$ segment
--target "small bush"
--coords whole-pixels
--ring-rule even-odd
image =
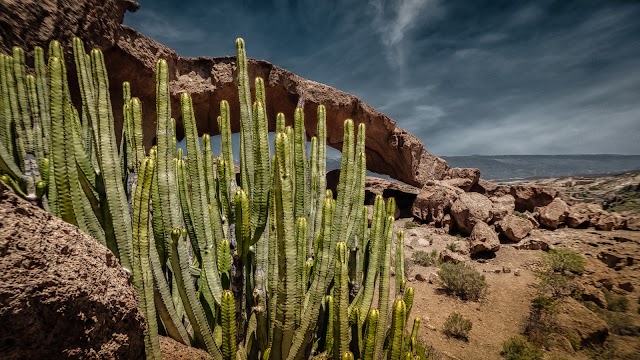
[[[447,291],[458,296],[464,300],[478,301],[486,292],[488,286],[484,275],[482,275],[471,266],[461,263],[456,264],[452,263],[444,263],[438,273],[439,277]]]
[[[555,318],[555,307],[557,303],[555,299],[543,296],[540,296],[533,299],[529,314],[524,323],[524,333],[526,334],[528,341],[540,347],[546,347],[550,346],[549,339],[549,335],[556,331],[557,325]]]
[[[472,321],[466,318],[458,313],[455,312],[450,314],[447,318],[445,322],[443,331],[447,336],[454,337],[460,339],[468,340],[468,335],[472,328]]]
[[[515,336],[502,343],[503,350],[501,354],[505,359],[510,360],[543,360],[543,355],[542,351],[532,344],[527,341],[524,337],[520,336]]]
[[[428,253],[422,250],[420,250],[413,253],[411,259],[416,265],[427,267],[430,266],[438,266],[440,262],[439,260],[439,256],[436,250],[431,251],[431,253]]]
[[[410,221],[404,224],[406,225],[404,226],[406,230],[412,229],[418,226],[418,224],[413,221]]]
[[[583,257],[573,251],[566,249],[552,249],[546,255],[546,260],[547,264],[553,272],[564,274],[570,273],[580,275],[584,272],[585,262]]]
[[[446,248],[452,252],[456,252],[457,248],[457,244],[456,242],[452,242],[447,244]]]
[[[567,296],[576,295],[578,288],[573,279],[584,272],[584,260],[582,256],[570,250],[564,249],[553,249],[544,255],[542,269],[536,272],[536,276],[540,279],[539,290],[542,295],[550,294],[554,298],[561,298]]]
[[[620,295],[613,293],[607,289],[603,289],[603,293],[607,302],[607,310],[618,312],[626,312],[629,307],[629,301],[624,295]]]
[[[525,219],[529,220],[527,215],[522,213],[518,211],[514,211],[512,214],[515,216]]]

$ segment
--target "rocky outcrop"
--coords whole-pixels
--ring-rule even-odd
[[[24,47],[30,55],[34,45],[46,46],[51,39],[57,39],[68,46],[71,36],[81,36],[90,47],[97,46],[103,50],[111,87],[111,101],[114,109],[122,109],[122,81],[131,82],[132,95],[140,98],[144,104],[143,127],[147,149],[153,144],[155,128],[155,61],[160,58],[168,60],[173,114],[176,119],[178,140],[184,138],[178,95],[187,90],[192,96],[198,129],[201,133],[218,134],[216,118],[219,114],[219,101],[229,99],[233,132],[239,131],[239,109],[237,99],[235,57],[206,57],[192,58],[182,57],[172,50],[121,23],[126,10],[135,11],[139,5],[131,0],[84,1],[80,2],[45,0],[0,2],[1,48],[6,53],[13,44]],[[444,160],[428,152],[418,138],[397,126],[395,121],[354,96],[325,85],[305,79],[265,61],[249,59],[249,74],[251,78],[259,76],[265,79],[269,128],[274,129],[277,112],[283,112],[291,125],[295,106],[304,107],[307,136],[315,136],[317,107],[320,103],[326,106],[327,122],[327,144],[341,150],[344,119],[351,118],[367,125],[366,148],[368,170],[388,175],[408,184],[421,187],[429,180],[457,179],[463,174],[465,186],[473,186],[479,174],[478,169],[452,171]],[[70,71],[70,89],[77,104],[79,99],[74,71]],[[115,110],[116,134],[121,134],[122,118],[120,112]],[[229,48],[233,50],[233,39],[222,39],[229,42]],[[73,69],[73,64],[68,56],[69,67]],[[39,26],[24,26],[24,24],[39,24]]]
[[[555,189],[527,185],[513,185],[510,190],[510,193],[515,199],[516,210],[520,212],[529,211],[533,211],[537,207],[542,207],[551,203],[558,193]]]
[[[497,228],[500,233],[507,241],[516,243],[520,241],[526,237],[531,231],[534,227],[532,223],[526,218],[510,214],[496,224]]]
[[[470,250],[470,254],[472,255],[483,252],[497,252],[500,248],[500,242],[498,236],[492,227],[483,222],[477,222],[474,226],[472,231],[468,239]]]
[[[129,277],[109,250],[75,227],[18,198],[0,182],[0,354],[3,359],[46,359],[69,358],[92,359],[140,359],[144,357],[144,319],[137,306],[135,289],[128,283]]]
[[[550,203],[548,205],[541,209],[539,217],[541,224],[552,229],[556,229],[564,221],[566,216],[569,212],[569,208],[565,201],[561,200],[560,198],[556,198]]]
[[[594,204],[586,203],[578,203],[570,206],[568,214],[566,216],[565,221],[568,226],[574,228],[578,228],[585,227],[589,226],[591,217],[596,213],[602,211],[602,207]]]
[[[467,192],[471,191],[472,187],[476,185],[480,178],[480,170],[475,168],[451,168],[446,178],[443,182],[447,185],[457,187]]]
[[[460,231],[465,233],[470,234],[475,224],[479,222],[488,222],[492,217],[492,203],[486,196],[476,193],[464,193],[459,195],[458,199],[454,201],[451,207],[451,215]]]
[[[412,210],[412,215],[421,220],[429,223],[433,223],[439,227],[446,227],[445,220],[449,213],[453,202],[457,200],[460,195],[465,193],[461,189],[447,185],[443,183],[435,181],[430,181],[423,187],[413,203]]]

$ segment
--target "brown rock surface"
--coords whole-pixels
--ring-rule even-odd
[[[471,255],[476,254],[482,252],[497,252],[500,248],[500,242],[497,234],[492,227],[483,222],[477,222],[473,228],[468,240],[469,240],[470,253]]]
[[[496,222],[502,220],[507,216],[513,213],[515,209],[515,200],[513,196],[508,194],[501,196],[495,196],[490,198],[493,204],[493,217],[492,222]]]
[[[450,168],[449,173],[444,181],[447,185],[454,186],[460,188],[466,192],[469,192],[473,186],[477,184],[480,178],[480,170],[475,168]]]
[[[565,219],[566,224],[570,227],[575,228],[588,227],[592,217],[596,215],[602,211],[602,207],[595,204],[587,203],[577,203],[569,207],[569,211]]]
[[[458,199],[454,201],[450,208],[451,215],[459,229],[466,234],[470,234],[474,225],[478,222],[487,222],[493,217],[492,210],[493,204],[488,198],[481,194],[475,193],[464,193],[459,195]]]
[[[527,219],[511,214],[508,215],[502,220],[496,224],[497,228],[501,235],[509,241],[517,243],[526,237],[534,227],[532,223]]]
[[[515,198],[516,210],[522,212],[527,211],[534,211],[534,207],[542,207],[550,204],[557,195],[558,191],[550,188],[527,185],[514,185],[511,187],[510,194]]]
[[[137,307],[135,290],[128,282],[129,277],[109,250],[75,227],[20,199],[0,183],[0,354],[3,359],[43,359],[66,358],[93,359],[138,359],[144,357],[143,333],[145,326],[144,319]]]
[[[412,215],[421,220],[427,222],[432,222],[437,226],[444,227],[445,218],[448,214],[454,201],[464,192],[459,188],[450,186],[440,182],[434,181],[430,181],[421,190],[414,202],[412,208]]]
[[[159,339],[163,360],[209,360],[213,358],[204,350],[187,346],[176,341],[169,337],[160,336]]]
[[[540,219],[540,223],[545,226],[552,229],[556,229],[564,220],[569,211],[569,208],[565,201],[559,198],[556,198],[548,205],[541,209],[539,217]]]
[[[581,346],[585,346],[604,343],[609,334],[609,326],[599,317],[573,298],[567,297],[560,302],[555,309],[556,321],[558,328],[558,332],[563,335],[572,342],[578,342]]]

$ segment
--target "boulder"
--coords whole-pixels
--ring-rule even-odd
[[[450,168],[447,177],[443,181],[446,185],[458,187],[466,192],[470,191],[473,186],[477,183],[480,177],[480,170],[475,168]]]
[[[0,183],[0,351],[5,359],[38,359],[71,358],[94,359],[140,359],[144,357],[144,339],[145,323],[142,313],[138,310],[135,290],[129,283],[130,278],[110,251],[77,228],[20,199]]]
[[[492,212],[493,204],[488,198],[481,194],[475,193],[464,193],[459,195],[458,199],[454,201],[451,207],[451,215],[459,229],[466,234],[470,234],[474,225],[478,222],[487,222],[492,218],[493,214]]]
[[[520,184],[511,186],[510,193],[515,198],[516,211],[523,212],[527,210],[534,211],[535,207],[543,207],[551,203],[558,193],[555,189]]]
[[[493,218],[492,222],[497,222],[503,219],[508,215],[512,214],[515,209],[515,200],[513,196],[508,194],[501,196],[496,196],[489,198],[493,204],[493,208],[492,210],[493,214]]]
[[[590,220],[590,225],[594,226],[596,229],[608,231],[616,229],[620,229],[624,227],[624,218],[620,214],[614,213],[610,213],[606,211],[602,210],[592,216]]]
[[[471,255],[482,252],[497,252],[500,248],[500,242],[498,236],[492,227],[483,222],[477,222],[474,226],[472,231],[468,239]]]
[[[606,322],[573,298],[566,297],[555,307],[555,322],[557,326],[558,333],[563,335],[573,343],[577,343],[582,347],[587,347],[591,345],[603,345],[609,334],[609,327]]]
[[[591,218],[596,214],[601,211],[601,207],[594,204],[586,203],[578,203],[569,207],[569,211],[565,218],[565,222],[569,227],[576,228],[588,227]]]
[[[548,251],[550,248],[549,244],[545,241],[545,240],[528,238],[518,243],[513,245],[514,248],[520,250],[537,250]]]
[[[448,214],[453,203],[458,197],[465,193],[460,189],[447,185],[437,181],[430,181],[423,187],[413,203],[412,210],[412,215],[420,220],[431,223],[432,222],[439,227],[444,227],[445,217]]]
[[[475,192],[480,193],[487,196],[500,196],[505,195],[510,193],[510,186],[504,185],[499,185],[487,180],[480,178],[476,184],[470,189],[471,192]]]
[[[393,180],[389,180],[371,176],[367,176],[365,182],[365,203],[369,204],[373,204],[376,195],[381,195],[386,199],[392,197],[395,199],[396,205],[396,219],[399,217],[411,217],[412,206],[420,190],[419,188]]]
[[[540,223],[545,226],[552,229],[556,229],[564,220],[566,216],[569,211],[569,208],[565,201],[559,198],[556,198],[549,204],[543,208],[540,212]]]
[[[497,228],[500,234],[509,241],[515,243],[519,242],[527,236],[531,231],[534,227],[532,223],[526,218],[517,215],[509,214],[504,219],[497,223]]]

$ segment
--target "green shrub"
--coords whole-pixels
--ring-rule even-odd
[[[501,354],[505,359],[510,360],[543,360],[543,354],[541,350],[534,345],[528,342],[527,339],[522,336],[515,336],[502,343],[503,350]]]
[[[536,272],[536,276],[540,279],[539,288],[540,295],[549,295],[555,299],[578,294],[579,289],[573,279],[584,272],[584,258],[580,255],[570,250],[564,249],[553,249],[544,255],[542,263],[542,268]]]
[[[554,272],[564,274],[570,273],[580,275],[584,272],[585,262],[583,257],[572,250],[566,249],[553,249],[546,253],[546,262],[548,267]]]
[[[447,244],[446,248],[452,252],[456,252],[457,248],[457,243],[455,242],[451,242]]]
[[[525,219],[529,220],[527,215],[522,213],[518,211],[514,211],[512,214],[515,216]]]
[[[620,295],[613,293],[607,289],[603,289],[603,293],[607,302],[607,309],[611,311],[620,312],[626,312],[629,307],[629,301],[624,295]]]
[[[430,266],[438,266],[440,262],[438,253],[435,249],[429,253],[428,252],[420,250],[413,253],[411,259],[416,265],[427,267]]]
[[[406,225],[404,226],[406,230],[412,229],[418,226],[418,224],[413,221],[410,221],[404,224]]]
[[[486,293],[488,286],[484,275],[482,275],[471,266],[461,263],[456,264],[452,263],[443,263],[438,273],[440,279],[445,288],[448,292],[456,295],[465,300],[477,301]]]
[[[524,323],[524,332],[528,339],[528,341],[540,347],[547,347],[550,345],[549,340],[549,335],[557,330],[557,326],[555,316],[555,307],[557,303],[556,299],[544,296],[538,296],[532,300],[531,308],[529,314]]]
[[[461,339],[468,340],[468,335],[472,328],[472,321],[466,318],[460,314],[456,312],[449,315],[445,321],[443,331],[445,335],[456,338]]]

